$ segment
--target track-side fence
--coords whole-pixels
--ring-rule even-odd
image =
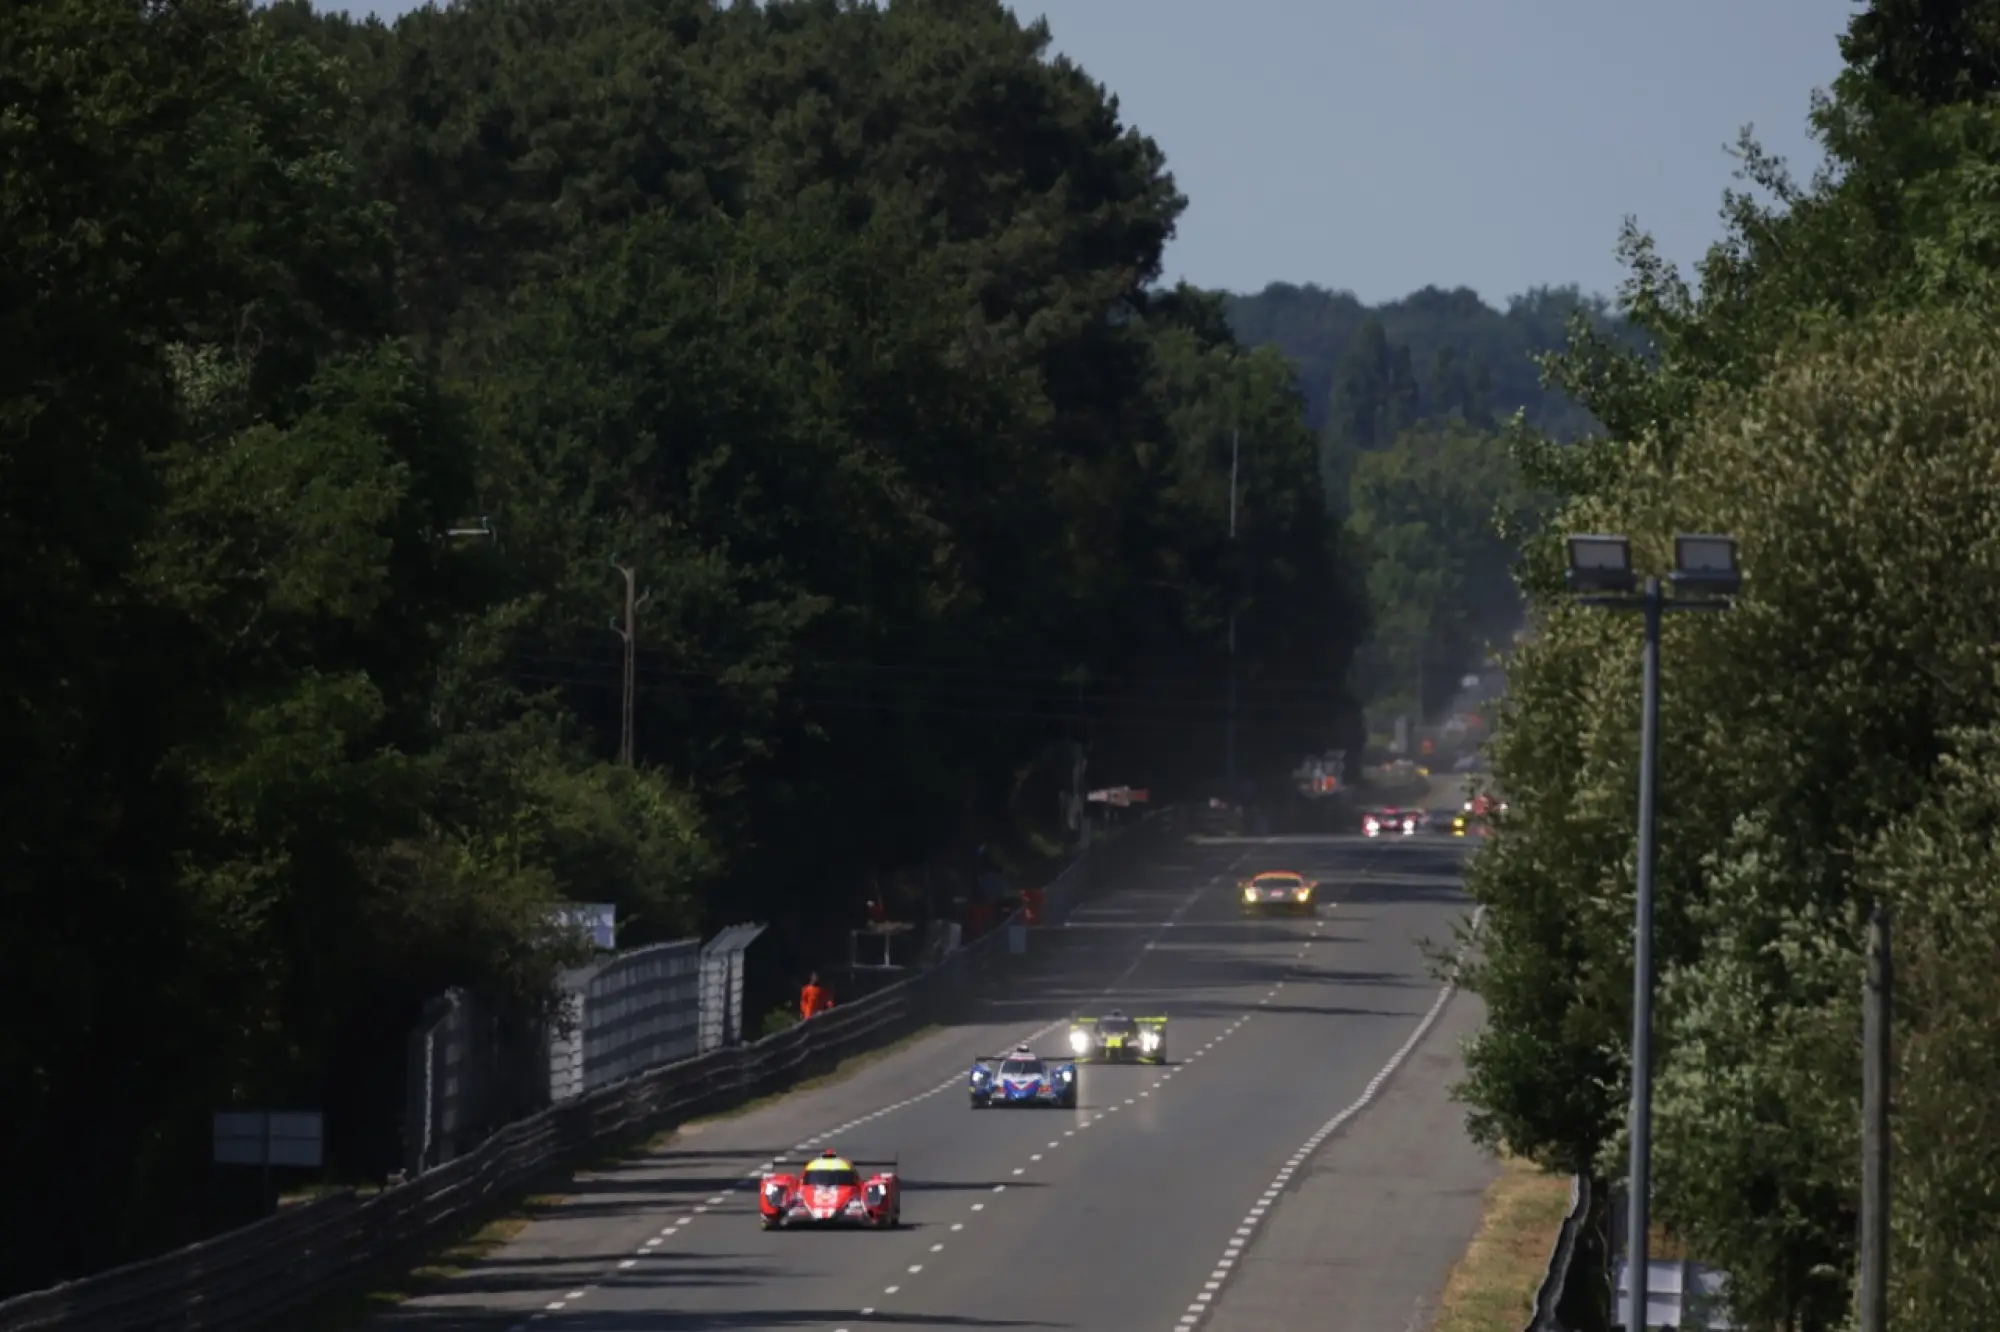
[[[372,1195],[348,1189],[286,1208],[276,1216],[172,1252],[57,1287],[0,1301],[0,1332],[243,1332],[260,1326],[380,1262],[444,1235],[551,1172],[609,1146],[785,1088],[929,1022],[951,1018],[977,991],[1005,979],[1014,954],[1018,912],[1002,926],[943,957],[939,965],[775,1035],[593,1082],[590,1068],[632,1069],[650,1051],[700,1046],[699,1020],[679,1021],[632,995],[636,977],[681,978],[701,987],[701,951],[676,942],[614,958],[580,977],[587,1018],[591,1002],[603,1005],[607,1034],[595,1045],[582,1034],[583,1064],[576,1093],[481,1137],[474,1106],[489,1114],[508,1099],[501,1070],[533,1064],[521,1051],[506,1049],[505,1024],[462,990],[435,1001],[411,1039],[412,1109],[420,1114],[423,1170]],[[1179,825],[1175,809],[1158,810],[1073,862],[1046,890],[1058,921],[1086,892],[1138,863]],[[724,977],[722,992],[740,1001],[741,988]]]

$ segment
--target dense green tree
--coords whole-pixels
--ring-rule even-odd
[[[1428,382],[1428,416],[1455,418],[1477,429],[1491,430],[1496,426],[1491,399],[1493,388],[1490,368],[1476,352],[1464,358],[1452,346],[1438,348],[1434,356]]]
[[[1271,348],[1246,354],[1231,343],[1203,344],[1202,323],[1161,330],[1157,341],[1172,448],[1165,458],[1170,482],[1156,565],[1170,583],[1191,588],[1180,604],[1179,632],[1206,646],[1192,679],[1159,680],[1160,697],[1182,709],[1205,711],[1227,698],[1211,682],[1227,678],[1229,612],[1235,611],[1241,770],[1268,784],[1291,770],[1304,752],[1360,743],[1357,703],[1341,686],[1368,612],[1341,529],[1328,515],[1318,473],[1318,445],[1305,423],[1289,364]],[[1236,459],[1236,540],[1228,538],[1232,453]],[[1175,658],[1154,651],[1152,675]]]
[[[375,223],[327,153],[335,73],[311,55],[264,41],[243,6],[210,1],[161,9],[88,0],[48,0],[11,13],[0,68],[13,110],[0,128],[5,174],[6,369],[0,370],[9,648],[4,896],[0,947],[11,1009],[37,1019],[7,1024],[0,1057],[8,1117],[0,1163],[22,1191],[49,1199],[50,1223],[0,1256],[0,1280],[70,1268],[198,1224],[187,1129],[231,1094],[229,932],[241,925],[190,869],[190,825],[207,818],[215,793],[175,761],[222,715],[254,711],[265,625],[254,615],[205,621],[196,603],[227,604],[261,575],[234,567],[188,569],[206,585],[163,587],[156,576],[169,518],[214,508],[191,454],[220,448],[247,419],[286,431],[306,406],[300,392],[320,358],[385,332],[386,305],[369,283]],[[294,605],[347,600],[352,590],[311,586],[368,549],[320,552],[318,566],[279,572],[281,551],[260,549],[272,593]],[[371,703],[328,678],[318,695],[326,710],[367,710]],[[237,634],[237,670],[206,651],[223,622]],[[257,522],[282,524],[266,494]],[[357,520],[380,506],[357,495]]]
[[[1482,397],[1497,418],[1524,411],[1530,425],[1565,442],[1592,433],[1598,425],[1562,388],[1543,383],[1537,357],[1564,349],[1571,321],[1578,316],[1626,350],[1643,349],[1644,332],[1618,317],[1602,299],[1586,297],[1573,288],[1539,288],[1512,298],[1498,310],[1467,289],[1426,288],[1400,300],[1369,307],[1349,293],[1277,283],[1257,293],[1228,297],[1232,325],[1245,345],[1276,347],[1294,361],[1313,428],[1324,431],[1329,420],[1337,369],[1369,320],[1379,322],[1390,345],[1408,347],[1424,396],[1426,415],[1443,415],[1451,409],[1448,365],[1453,361],[1470,373],[1481,367],[1488,381]]]
[[[1457,421],[1405,431],[1389,448],[1363,455],[1356,464],[1350,491],[1350,525],[1369,561],[1368,588],[1376,626],[1366,671],[1355,682],[1374,700],[1424,711],[1450,700],[1463,667],[1482,659],[1520,624],[1522,607],[1512,573],[1517,554],[1506,533],[1526,522],[1531,500],[1505,440]]]
[[[1840,43],[1847,65],[1876,92],[1928,108],[1979,100],[2000,91],[2000,8],[1985,0],[1876,0],[1853,18]]]
[[[1858,1155],[1860,925],[1871,899],[1899,906],[1914,977],[1899,1015],[1896,1317],[1918,1326],[1992,1327],[1988,1270],[2000,1225],[1991,1203],[1992,1134],[1964,1108],[1983,1103],[1991,1071],[1975,1011],[1993,1011],[1992,968],[1966,965],[1985,939],[1969,918],[1994,914],[1976,847],[1991,835],[1977,767],[1996,717],[1987,550],[1993,539],[1993,248],[1988,176],[1996,113],[1949,90],[1980,87],[1978,44],[1927,26],[1918,6],[1872,5],[1850,29],[1852,68],[1813,119],[1839,170],[1801,187],[1748,144],[1744,170],[1771,200],[1728,199],[1729,237],[1702,263],[1697,294],[1631,233],[1625,308],[1659,348],[1650,364],[1584,329],[1553,377],[1603,422],[1610,438],[1567,450],[1543,441],[1521,450],[1527,473],[1565,501],[1526,553],[1541,635],[1514,659],[1494,767],[1513,809],[1473,869],[1474,892],[1492,908],[1475,979],[1491,1020],[1468,1054],[1476,1129],[1567,1169],[1609,1168],[1620,1155],[1630,992],[1629,899],[1637,672],[1635,626],[1564,602],[1555,537],[1565,530],[1624,530],[1657,568],[1674,530],[1732,530],[1742,539],[1749,586],[1731,614],[1678,620],[1669,630],[1660,796],[1657,1210],[1703,1257],[1729,1269],[1737,1312],[1754,1328],[1832,1329],[1850,1318]],[[1965,78],[1937,63],[1950,50]]]
[[[1079,739],[1095,772],[1173,792],[1214,778],[1234,610],[1247,767],[1271,775],[1355,726],[1342,680],[1365,614],[1352,560],[1327,508],[1291,366],[1237,346],[1216,298],[1152,285],[1182,201],[1155,145],[1120,120],[1113,99],[995,0],[810,1],[720,8],[694,0],[476,0],[382,24],[234,0],[31,0],[0,37],[0,202],[10,219],[0,271],[0,565],[12,638],[0,690],[13,759],[0,812],[0,968],[13,1009],[39,1018],[0,1029],[0,1170],[50,1221],[0,1253],[0,1290],[62,1278],[242,1219],[202,1162],[209,1111],[236,1103],[325,1106],[335,1175],[376,1174],[395,1159],[405,1033],[427,997],[458,984],[531,1015],[576,947],[549,929],[547,908],[567,900],[614,901],[630,943],[679,936],[745,914],[774,919],[792,959],[823,964],[862,884],[1049,821]],[[617,561],[640,571],[638,762],[618,766]],[[451,537],[484,514],[493,539]]]
[[[1322,480],[1337,512],[1346,513],[1350,503],[1349,489],[1355,469],[1364,455],[1387,448],[1421,416],[1421,397],[1408,345],[1391,345],[1379,319],[1366,320],[1336,366],[1330,394],[1329,415],[1321,447]]]
[[[1483,642],[1511,634],[1520,599],[1509,587],[1472,587],[1442,573],[1479,549],[1474,566],[1498,585],[1515,560],[1517,531],[1501,540],[1495,518],[1510,513],[1516,526],[1525,520],[1518,484],[1503,484],[1490,466],[1473,469],[1497,488],[1474,498],[1427,460],[1429,445],[1442,437],[1465,440],[1464,427],[1496,440],[1520,435],[1500,417],[1520,413],[1525,430],[1564,443],[1592,428],[1592,418],[1561,388],[1541,384],[1537,358],[1561,348],[1571,322],[1608,356],[1636,366],[1647,342],[1641,331],[1570,289],[1535,290],[1496,312],[1470,291],[1429,288],[1372,310],[1346,294],[1276,284],[1255,295],[1228,298],[1230,317],[1245,342],[1278,348],[1293,360],[1310,418],[1321,430],[1321,478],[1331,509],[1358,529],[1350,538],[1374,565],[1368,580],[1375,628],[1355,682],[1356,693],[1381,710],[1417,709],[1419,716],[1450,701],[1457,678],[1484,657]],[[1419,524],[1365,514],[1391,475],[1405,491],[1422,476],[1452,492],[1422,501],[1434,516]],[[1363,470],[1373,471],[1372,498],[1353,493]],[[1376,459],[1407,444],[1413,451],[1408,459]],[[1499,458],[1506,448],[1498,444],[1477,454]],[[1442,627],[1479,621],[1478,631]]]

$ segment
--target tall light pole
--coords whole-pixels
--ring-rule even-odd
[[[1236,562],[1232,559],[1228,565],[1231,580],[1228,589],[1230,601],[1227,636],[1226,743],[1226,787],[1230,801],[1236,801],[1237,769],[1237,709],[1238,703],[1237,652],[1237,589],[1235,585]],[[1237,423],[1233,425],[1228,514],[1228,536],[1233,556],[1237,533],[1237,503],[1240,454],[1240,405]]]
[[[1631,1099],[1629,1134],[1627,1240],[1628,1297],[1623,1325],[1628,1332],[1642,1332],[1647,1327],[1652,1083],[1653,914],[1654,828],[1660,682],[1660,629],[1668,611],[1721,610],[1741,587],[1733,536],[1681,535],[1675,537],[1676,570],[1667,579],[1675,588],[1705,595],[1705,599],[1668,599],[1660,578],[1648,576],[1637,593],[1628,539],[1619,535],[1573,535],[1568,538],[1568,584],[1583,604],[1642,612],[1644,624],[1643,685],[1635,905]]]
[[[1893,979],[1889,911],[1879,903],[1872,910],[1867,936],[1863,1018],[1864,1031],[1861,1238],[1858,1322],[1861,1332],[1887,1332],[1891,1182],[1890,1172],[1891,1034]]]

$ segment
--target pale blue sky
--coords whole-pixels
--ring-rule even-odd
[[[1717,208],[1735,166],[1724,150],[1746,122],[1803,176],[1820,160],[1804,129],[1810,95],[1840,70],[1836,39],[1859,4],[1836,0],[1008,0],[1023,17],[1047,16],[1057,46],[1118,95],[1126,120],[1159,141],[1190,205],[1166,257],[1166,278],[1246,292],[1277,280],[1347,289],[1374,303],[1429,285],[1472,287],[1494,304],[1533,285],[1572,283],[1610,295],[1620,278],[1613,249],[1622,217],[1632,213],[1683,269],[1719,235]],[[417,6],[411,0],[321,2],[323,7],[391,16]]]

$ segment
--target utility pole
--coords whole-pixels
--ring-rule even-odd
[[[620,743],[618,762],[623,766],[633,766],[635,758],[636,613],[650,598],[650,590],[643,595],[637,594],[636,572],[633,567],[619,565],[614,559],[613,566],[623,577],[625,586],[623,622],[614,617],[610,626],[622,638],[624,651]]]
[[[1237,562],[1232,558],[1228,565],[1232,577],[1228,590],[1230,601],[1228,621],[1228,663],[1226,705],[1226,784],[1229,798],[1233,803],[1237,798],[1237,718],[1238,688],[1236,655],[1237,647]],[[1237,425],[1233,428],[1228,512],[1230,545],[1233,556],[1237,533],[1237,501],[1240,454],[1240,406]]]
[[[1887,1332],[1890,1231],[1890,1132],[1891,1026],[1893,979],[1889,911],[1878,903],[1873,909],[1867,931],[1866,968],[1863,1015],[1864,1072],[1863,1091],[1861,1232],[1859,1307],[1859,1332]]]

